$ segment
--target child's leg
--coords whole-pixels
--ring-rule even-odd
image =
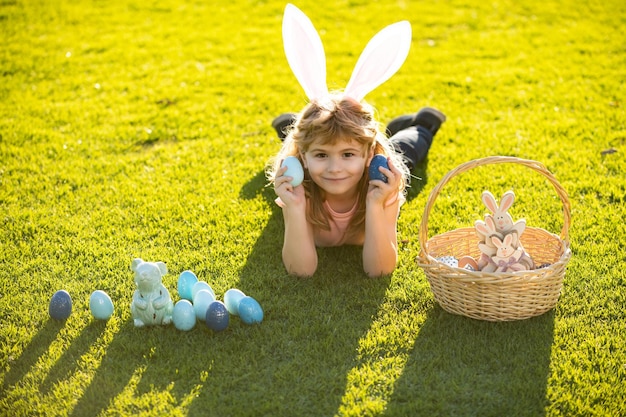
[[[390,139],[391,143],[398,152],[402,154],[406,165],[411,171],[419,163],[423,161],[426,157],[435,135],[446,118],[444,114],[437,110],[432,108],[425,108],[413,115],[401,116],[393,120],[387,127],[387,132],[391,131],[393,135]],[[401,126],[402,130],[398,130]]]

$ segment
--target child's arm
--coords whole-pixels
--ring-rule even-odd
[[[282,201],[282,207],[285,229],[282,257],[285,267],[289,273],[299,276],[312,276],[317,269],[317,254],[312,227],[306,219],[306,199],[303,186],[293,187],[290,183],[292,177],[281,177],[286,168],[284,167],[277,172],[277,176],[274,182],[276,193]]]
[[[379,180],[371,181],[366,201],[365,228],[365,237],[363,249],[363,268],[368,276],[375,277],[392,273],[397,263],[397,223],[400,202],[398,197],[392,204],[387,203],[393,200],[394,196],[398,194],[398,183],[402,174],[389,160],[390,171],[381,167],[381,172],[387,176],[389,182],[385,183]]]

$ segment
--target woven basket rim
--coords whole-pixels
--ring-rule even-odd
[[[548,179],[553,186],[563,206],[563,217],[564,221],[562,229],[560,233],[560,238],[569,248],[569,230],[571,222],[571,207],[567,193],[553,174],[541,163],[536,161],[514,157],[504,156],[492,156],[469,161],[458,166],[447,173],[432,190],[425,206],[419,230],[420,256],[424,257],[428,255],[428,223],[433,206],[442,189],[451,179],[460,174],[480,166],[509,163],[523,165],[539,173]]]

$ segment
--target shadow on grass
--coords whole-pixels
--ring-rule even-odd
[[[77,364],[80,360],[81,356],[87,352],[93,343],[95,343],[102,334],[106,326],[106,322],[102,321],[94,321],[87,326],[75,340],[73,340],[70,346],[55,363],[48,373],[45,379],[41,385],[41,393],[46,394],[58,383],[69,378],[72,373],[76,371]]]
[[[172,326],[151,326],[143,328],[136,328],[131,320],[127,320],[121,327],[107,347],[106,352],[91,382],[79,399],[71,414],[75,416],[98,415],[109,408],[124,409],[127,405],[128,398],[137,398],[149,393],[144,403],[147,407],[154,408],[166,407],[174,403],[185,404],[193,393],[194,387],[201,383],[202,366],[193,367],[192,365],[202,362],[204,341],[203,329],[199,326],[189,332],[180,332]]]
[[[60,322],[50,319],[48,319],[42,328],[36,334],[22,353],[19,358],[12,363],[10,369],[5,376],[2,386],[3,391],[14,385],[23,379],[27,373],[36,363],[41,356],[46,352],[50,345],[56,338],[60,330],[65,324],[65,322]]]
[[[536,416],[545,414],[547,385],[550,369],[550,358],[554,327],[554,313],[550,312],[538,317],[522,321],[498,323],[484,322],[450,314],[437,306],[430,314],[420,331],[402,374],[396,384],[385,414],[389,416],[424,415]]]

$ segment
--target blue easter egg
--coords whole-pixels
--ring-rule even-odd
[[[229,313],[224,303],[218,300],[211,303],[208,308],[206,314],[205,320],[207,327],[217,332],[221,332],[227,328],[229,324]]]
[[[186,270],[181,273],[178,280],[177,287],[179,295],[182,299],[185,299],[191,301],[192,299],[192,289],[194,284],[198,282],[198,278],[192,271]]]
[[[94,318],[100,320],[108,320],[112,315],[114,311],[114,307],[113,303],[111,299],[107,293],[101,290],[96,290],[91,294],[89,302],[90,311]]]
[[[193,301],[197,293],[201,290],[208,290],[215,298],[215,293],[208,283],[204,281],[198,281],[193,285],[192,290],[192,296],[191,300]]]
[[[229,313],[233,315],[238,315],[238,310],[241,299],[245,297],[245,294],[241,291],[237,289],[229,289],[224,296],[224,302]]]
[[[293,178],[291,182],[292,186],[297,186],[301,184],[304,178],[304,171],[302,165],[297,157],[293,156],[288,156],[281,162],[281,167],[287,166],[287,171],[282,175],[289,176]]]
[[[208,307],[215,299],[214,294],[209,291],[205,289],[200,289],[196,294],[193,300],[193,305],[197,320],[205,320]]]
[[[175,326],[178,330],[185,331],[191,330],[195,326],[196,322],[196,316],[193,305],[190,301],[184,299],[178,301],[174,306],[172,316],[172,320]]]
[[[386,156],[379,154],[375,155],[370,163],[368,171],[370,180],[380,180],[386,183],[389,181],[386,176],[380,172],[378,168],[382,166],[387,169],[389,169],[388,161]]]
[[[70,296],[68,292],[64,290],[59,290],[53,294],[49,304],[49,313],[52,318],[56,320],[63,320],[67,319],[70,315],[72,310],[72,301]]]
[[[259,303],[253,298],[249,296],[245,296],[247,297],[242,298],[239,304],[238,308],[239,316],[243,322],[250,325],[251,324],[260,323],[263,319],[264,314],[262,309]]]

